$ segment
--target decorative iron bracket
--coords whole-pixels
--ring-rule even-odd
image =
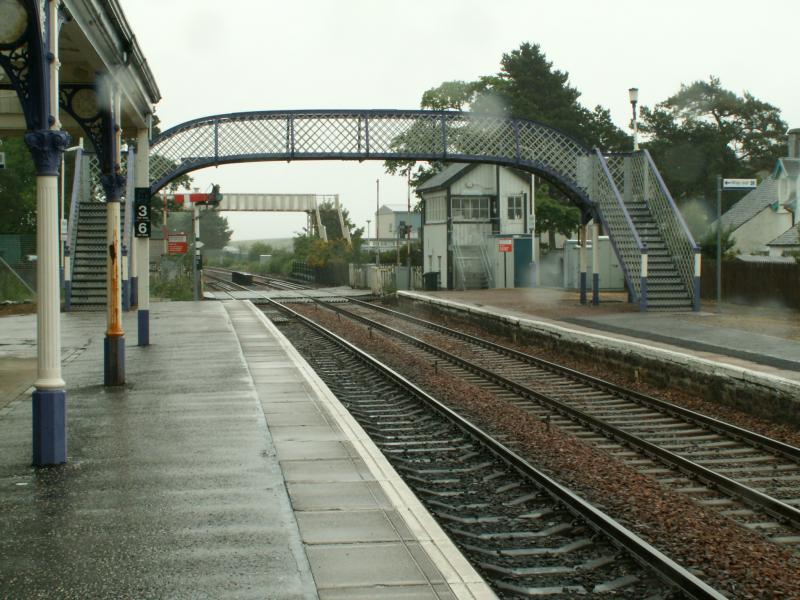
[[[48,58],[49,52],[47,36],[48,11],[41,12],[40,3],[35,0],[19,0],[18,4],[19,10],[24,11],[25,15],[19,14],[18,31],[11,31],[18,34],[14,40],[0,40],[0,65],[7,75],[22,107],[27,129],[33,131],[48,129],[51,124],[50,120],[48,86]],[[13,11],[9,7],[10,18],[14,18]],[[9,27],[14,27],[14,23],[10,23]]]
[[[98,96],[95,86],[90,84],[61,84],[59,92],[59,106],[76,121],[88,139],[102,166],[105,150],[103,143],[103,116],[99,107]]]

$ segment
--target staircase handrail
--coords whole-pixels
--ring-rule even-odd
[[[677,269],[682,281],[693,300],[696,293],[693,285],[695,264],[695,255],[701,251],[665,184],[648,150],[644,149],[643,155],[647,169],[645,176],[651,176],[655,180],[656,190],[660,193],[658,198],[647,198],[647,204],[658,225],[668,249],[674,260]]]
[[[639,299],[641,291],[642,256],[647,253],[646,247],[641,240],[632,219],[610,172],[605,158],[599,149],[595,148],[596,167],[594,171],[596,175],[598,166],[600,171],[601,178],[593,177],[591,198],[598,208],[596,212],[609,236],[612,245],[618,258],[631,294],[635,301]],[[604,195],[597,187],[603,181],[608,187],[608,192]]]
[[[458,267],[458,276],[461,283],[461,287],[462,291],[466,290],[466,276],[464,267],[463,258],[460,247],[457,243],[453,243],[453,247],[454,263],[453,267]],[[456,273],[454,273],[453,279],[455,284],[455,277]]]
[[[700,247],[696,242],[681,213],[664,182],[659,170],[657,168],[648,150],[644,149],[643,151],[652,173],[654,174],[657,184],[666,198],[670,206],[675,217],[686,235],[686,239],[690,242],[690,244],[695,251],[699,251]]]
[[[485,244],[481,244],[480,249],[482,264],[485,273],[487,278],[487,284],[489,288],[494,288],[494,274]]]
[[[122,237],[123,249],[129,254],[128,261],[131,261],[130,252],[131,245],[130,241],[132,230],[132,206],[134,191],[134,170],[135,166],[133,158],[134,156],[134,148],[129,148],[126,158],[127,170],[125,192],[125,207],[123,221],[123,233]]]
[[[83,162],[83,148],[76,149],[71,194],[70,209],[69,213],[67,230],[66,249],[71,255],[74,251],[75,242],[75,238],[77,231],[77,225],[78,213],[80,201]],[[72,271],[74,264],[74,260],[70,262],[70,271]],[[72,272],[70,272],[70,281]]]

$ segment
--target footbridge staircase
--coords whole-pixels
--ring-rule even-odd
[[[106,311],[107,301],[107,205],[102,200],[104,194],[100,181],[100,166],[96,155],[80,150],[76,154],[65,253],[69,257],[68,266],[69,272],[65,274],[65,305],[72,311]],[[123,286],[127,286],[128,256],[132,230],[130,202],[132,188],[130,182],[120,204],[120,236],[123,255]],[[123,305],[126,309],[127,295],[123,291]],[[123,160],[122,169],[123,174],[128,161]]]
[[[310,110],[306,111],[265,111],[217,115],[196,119],[171,128],[152,141],[150,158],[151,192],[155,193],[175,178],[201,168],[239,162],[313,160],[404,160],[489,163],[510,166],[542,176],[562,191],[581,209],[584,222],[597,218],[609,236],[624,273],[631,299],[643,309],[685,310],[699,307],[699,251],[648,151],[609,155],[587,147],[567,134],[535,121],[455,111],[339,110]]]

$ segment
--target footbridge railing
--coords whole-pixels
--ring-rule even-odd
[[[595,150],[594,155],[589,159],[590,171],[588,175],[590,179],[589,193],[597,208],[596,213],[609,235],[612,245],[619,260],[633,300],[642,302],[642,282],[643,268],[647,252],[621,196],[605,158],[599,150]]]
[[[648,150],[647,149],[630,154],[617,154],[607,157],[610,173],[622,197],[624,203],[642,203],[646,206],[675,265],[678,276],[691,297],[695,308],[699,308],[700,250],[664,182]]]
[[[625,154],[633,166],[628,187],[624,189],[618,156],[604,157],[598,150],[592,151],[567,134],[535,121],[455,111],[341,110],[308,110],[304,111],[265,111],[217,115],[196,119],[171,128],[152,141],[150,159],[151,193],[155,193],[174,179],[192,171],[211,166],[242,162],[312,160],[406,160],[491,163],[515,167],[542,176],[570,197],[586,214],[600,218],[609,234],[633,299],[647,306],[647,250],[626,207],[625,195],[634,192],[646,198],[690,294],[700,297],[692,279],[695,244],[648,153]]]
[[[580,200],[588,201],[577,180],[578,158],[589,155],[590,150],[564,132],[533,121],[453,111],[341,110],[311,110],[307,111],[274,111],[227,114],[193,120],[167,130],[152,142],[150,163],[151,189],[154,193],[178,176],[204,167],[238,162],[336,159],[343,160],[407,160],[466,162],[488,162],[518,167],[543,175]]]

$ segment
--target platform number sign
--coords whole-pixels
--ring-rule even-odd
[[[136,238],[149,238],[151,233],[151,196],[149,188],[139,188],[135,188],[134,203],[134,233]]]

